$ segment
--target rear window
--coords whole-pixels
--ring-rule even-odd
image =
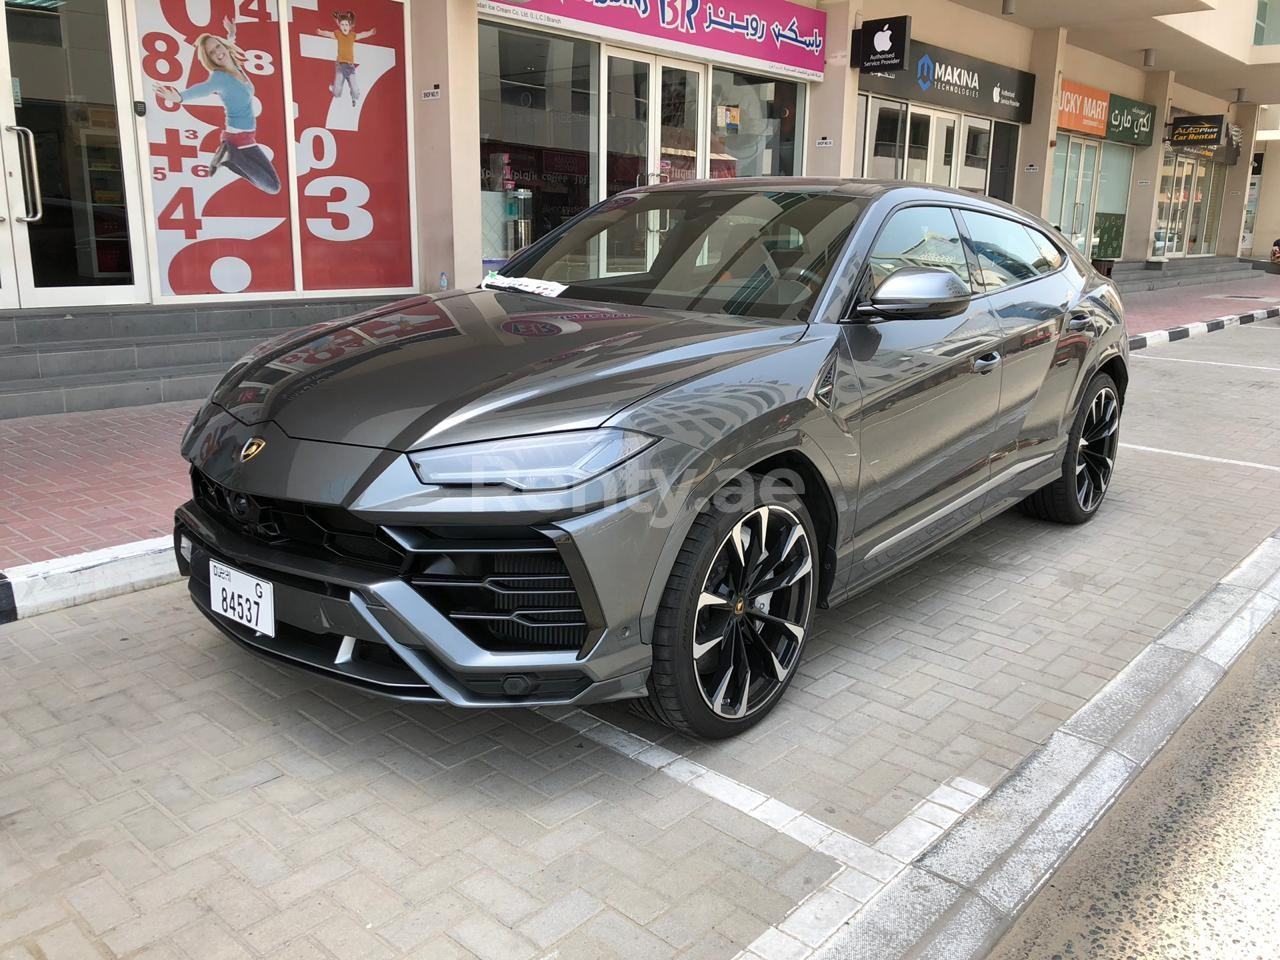
[[[1001,217],[966,210],[961,213],[970,237],[970,242],[978,261],[978,282],[988,291],[1023,282],[1053,271],[1061,265],[1062,255],[1047,238],[1015,221]]]

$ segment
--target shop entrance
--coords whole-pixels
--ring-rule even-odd
[[[1158,220],[1152,251],[1154,256],[1199,256],[1216,254],[1227,165],[1180,153],[1166,153],[1162,170]]]
[[[66,4],[6,4],[0,22],[0,75],[9,76],[11,88],[0,101],[0,169],[5,187],[0,192],[0,308],[142,302],[146,292],[141,223],[135,191],[138,178],[132,119],[120,103],[119,91],[128,90],[124,65],[114,52],[127,48],[119,6],[103,0],[81,0]]]
[[[707,178],[706,124],[707,78],[704,66],[624,51],[609,50],[605,58],[606,121],[604,125],[604,171],[605,197],[641,185]]]
[[[1087,257],[1091,256],[1095,245],[1094,214],[1097,187],[1100,149],[1097,142],[1069,136],[1066,140],[1065,162],[1059,167],[1055,156],[1055,174],[1053,187],[1054,195],[1051,199],[1051,220],[1078,250]],[[1063,150],[1060,142],[1058,150]]]

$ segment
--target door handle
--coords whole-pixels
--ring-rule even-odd
[[[1079,332],[1094,329],[1094,322],[1092,316],[1086,313],[1074,313],[1070,315],[1067,327],[1068,331],[1073,332]]]
[[[1002,361],[1002,356],[997,352],[992,352],[975,359],[973,365],[973,371],[981,375],[986,375],[999,366]]]
[[[30,190],[27,195],[27,215],[15,217],[16,222],[31,223],[39,222],[43,216],[43,210],[40,181],[36,157],[34,133],[28,127],[11,125],[4,128],[8,131],[14,133],[17,138],[25,142],[24,187],[30,184]],[[33,198],[36,209],[32,213],[31,204]]]

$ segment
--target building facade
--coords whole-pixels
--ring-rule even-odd
[[[336,9],[313,0],[7,0],[0,28],[0,66],[12,79],[0,130],[0,309],[7,318],[125,308],[145,315],[239,304],[328,304],[470,285],[519,248],[596,201],[636,185],[706,177],[797,175],[892,177],[936,183],[1007,199],[1048,218],[1083,252],[1101,261],[1250,254],[1255,230],[1280,232],[1280,193],[1254,171],[1255,137],[1280,93],[1280,13],[1255,0],[1128,0],[1124,3],[972,0],[344,0]],[[909,16],[910,44],[901,70],[859,69],[868,21]]]

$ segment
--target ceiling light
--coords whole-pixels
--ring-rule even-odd
[[[1003,0],[1002,7],[1002,16],[1013,16],[1016,12],[1016,0]]]
[[[1143,55],[1143,66],[1146,68],[1153,68],[1156,66],[1155,57],[1155,53],[1153,48],[1146,48],[1142,51]]]

